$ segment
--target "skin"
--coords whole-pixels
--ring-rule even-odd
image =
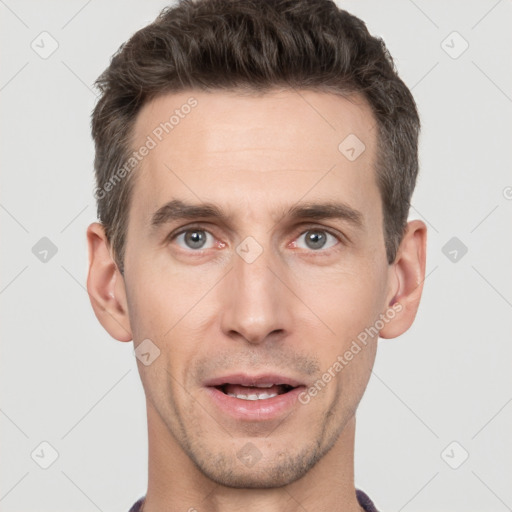
[[[309,387],[323,375],[363,331],[389,310],[393,301],[402,307],[380,330],[380,338],[394,338],[407,330],[415,319],[425,277],[426,225],[418,220],[410,221],[393,265],[387,264],[383,230],[382,203],[375,179],[376,122],[368,105],[358,95],[348,99],[322,92],[282,90],[260,95],[191,91],[160,96],[144,106],[134,125],[134,148],[140,147],[155,128],[193,95],[199,104],[144,158],[137,172],[128,221],[124,276],[119,273],[101,223],[92,223],[87,231],[90,265],[87,287],[96,316],[112,337],[124,342],[134,340],[135,347],[148,337],[160,350],[160,356],[147,366],[137,361],[146,396],[149,439],[149,480],[144,512],[197,510],[230,512],[235,511],[361,510],[356,500],[353,474],[355,413],[371,374],[379,338],[375,335],[307,405],[296,404],[288,416],[274,420],[249,422],[234,419],[215,406],[204,386],[205,379],[235,373],[280,373],[295,378]],[[216,219],[176,220],[152,229],[151,216],[172,198],[192,203],[213,202],[232,215],[229,225]],[[303,202],[342,201],[362,214],[360,230],[345,219],[291,220],[283,216],[287,208]],[[349,161],[337,147],[352,132],[367,146],[355,161]],[[183,235],[169,241],[168,236],[189,225],[206,237],[206,249],[190,248]],[[264,251],[250,264],[235,250],[250,235]],[[249,468],[237,456],[249,442],[262,457]],[[305,237],[312,232],[325,236],[326,246],[310,248]]]

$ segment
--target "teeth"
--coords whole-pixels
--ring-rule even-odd
[[[231,396],[239,399],[248,400],[259,400],[271,398],[277,396],[277,393],[269,393],[249,394],[250,395],[236,394],[228,393],[228,396]]]

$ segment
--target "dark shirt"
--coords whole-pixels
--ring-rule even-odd
[[[364,509],[365,512],[380,512],[376,508],[372,501],[363,491],[356,489],[356,496],[360,506]],[[128,512],[139,512],[142,505],[145,497],[141,497],[132,507]]]

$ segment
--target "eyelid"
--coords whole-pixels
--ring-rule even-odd
[[[320,224],[310,223],[302,223],[294,232],[293,242],[301,235],[305,234],[306,232],[315,230],[324,231],[336,238],[340,243],[345,244],[350,242],[349,238],[345,235],[337,230]],[[189,231],[193,231],[194,229],[203,231],[216,238],[215,234],[208,229],[205,228],[205,224],[209,224],[205,221],[204,223],[192,224],[180,227],[165,237],[165,242],[170,242],[180,235]],[[192,252],[201,252],[200,248]],[[312,251],[315,252],[323,252],[321,251]]]
[[[313,223],[305,223],[300,225],[300,228],[298,228],[298,234],[294,237],[296,238],[300,235],[308,231],[324,231],[328,233],[337,239],[340,243],[344,243],[346,244],[350,242],[350,239],[346,235],[334,228],[333,228],[319,224]]]
[[[206,229],[204,224],[192,224],[190,225],[182,226],[173,231],[166,236],[166,241],[169,241],[186,232],[196,230],[204,231],[214,236],[212,232],[208,229]]]

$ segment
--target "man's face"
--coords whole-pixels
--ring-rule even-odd
[[[153,430],[188,456],[205,475],[221,484],[237,487],[274,487],[292,482],[304,475],[338,440],[348,421],[352,419],[370,376],[378,337],[374,338],[313,397],[304,393],[320,379],[350,347],[355,339],[387,310],[390,290],[383,232],[382,203],[375,178],[376,127],[371,111],[361,99],[348,100],[327,93],[286,91],[256,96],[192,91],[162,96],[144,106],[136,121],[134,149],[144,145],[149,134],[157,143],[141,163],[134,186],[128,224],[125,260],[125,284],[130,324],[136,346],[147,338],[159,348],[160,354],[148,367],[138,362]],[[198,104],[158,141],[153,132],[192,96]],[[225,215],[221,218],[208,211],[181,218],[179,205],[203,206],[212,203]],[[344,205],[340,216],[329,216],[324,211],[308,217],[312,205]],[[364,143],[366,149],[354,160],[362,146],[337,148],[351,133]]]

